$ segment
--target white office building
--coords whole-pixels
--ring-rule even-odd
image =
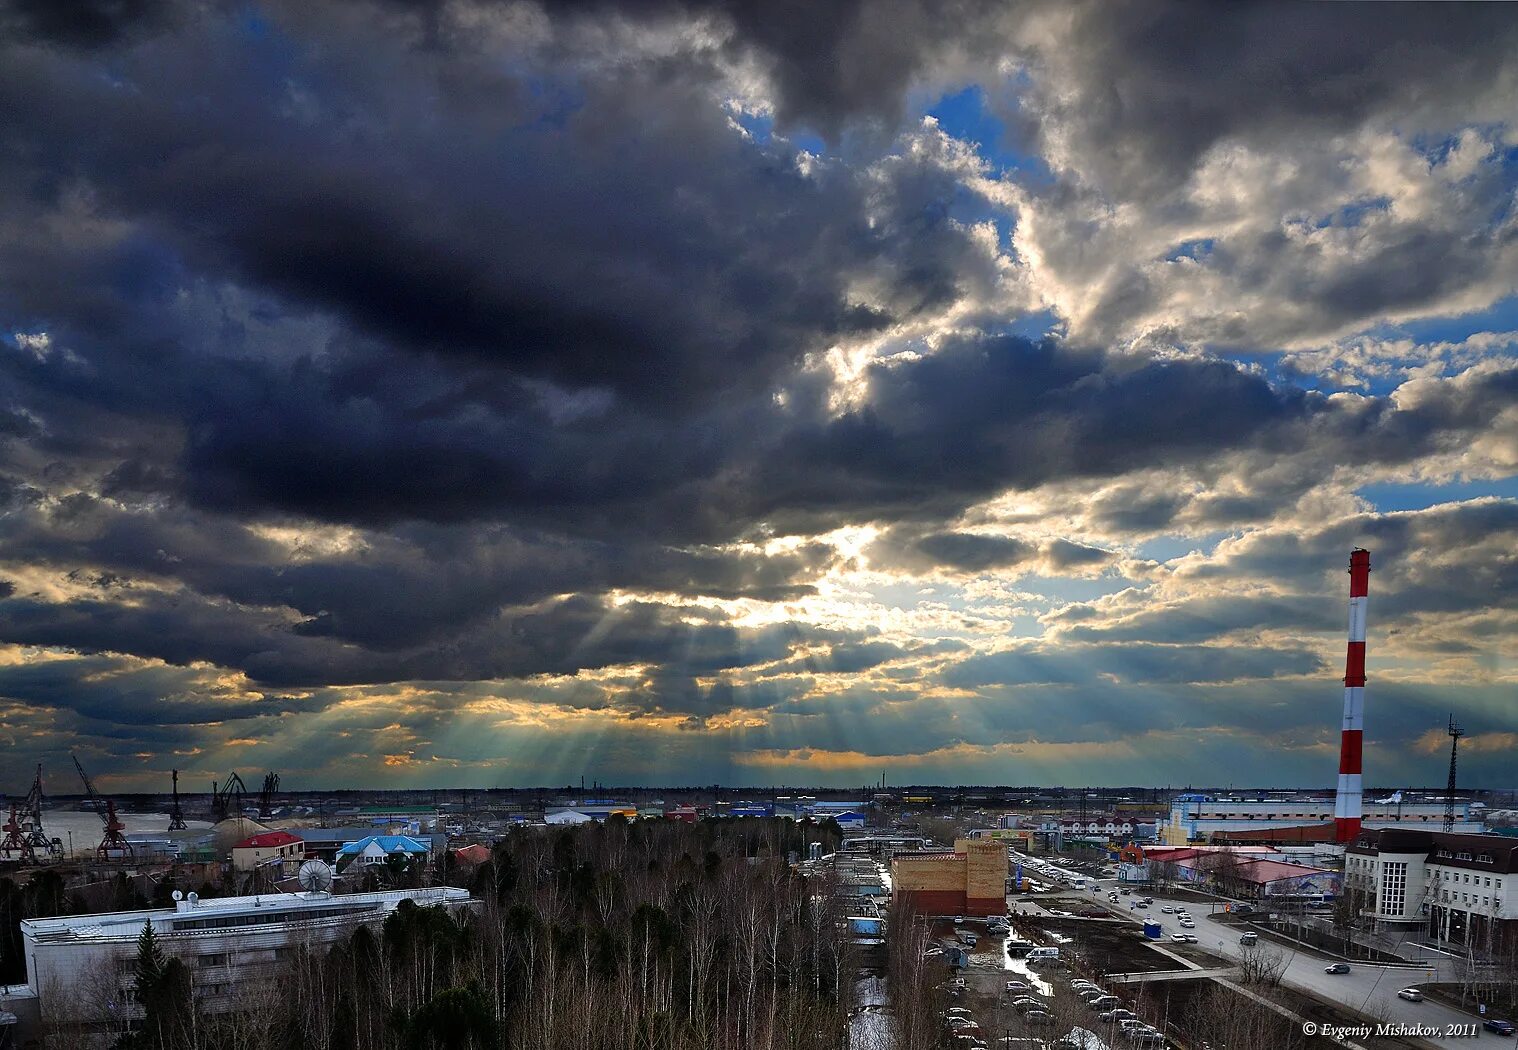
[[[26,1038],[44,1016],[64,1017],[81,1036],[129,1011],[138,938],[149,923],[167,955],[181,959],[190,969],[198,1003],[210,1013],[235,1009],[248,991],[279,972],[302,946],[320,947],[344,938],[361,925],[379,924],[406,900],[423,907],[441,906],[455,912],[480,905],[466,890],[452,887],[426,888],[336,895],[323,892],[181,900],[175,907],[24,920],[20,923],[27,969],[27,985],[0,989],[0,1009],[16,1013]]]

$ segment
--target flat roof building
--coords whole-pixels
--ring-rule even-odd
[[[191,894],[174,907],[29,919],[20,922],[27,976],[26,986],[8,988],[5,1008],[17,1014],[25,1031],[16,1033],[23,1044],[44,1012],[62,1018],[83,1035],[108,1019],[98,1013],[111,1004],[130,1004],[137,941],[145,925],[150,925],[168,953],[183,960],[191,972],[196,999],[202,1009],[213,1013],[236,1009],[242,995],[262,979],[276,978],[301,946],[324,946],[349,935],[360,926],[378,924],[406,902],[421,906],[441,906],[453,913],[480,905],[466,890],[452,887],[425,888],[337,895],[326,893],[273,894],[207,899]]]
[[[1331,841],[1335,803],[1334,798],[1248,799],[1218,798],[1192,794],[1177,797],[1171,804],[1168,822],[1160,828],[1160,841],[1168,846],[1211,841],[1219,838],[1246,839],[1255,834],[1277,841],[1314,841],[1325,825]],[[1436,829],[1442,826],[1446,810],[1443,802],[1384,802],[1364,802],[1362,824],[1363,828],[1410,827]],[[1467,800],[1455,804],[1455,832],[1480,833],[1486,829],[1480,812]]]

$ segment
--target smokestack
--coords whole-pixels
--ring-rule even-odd
[[[1362,748],[1365,680],[1366,626],[1370,556],[1368,551],[1356,547],[1351,554],[1349,569],[1350,582],[1348,644],[1344,682],[1345,692],[1341,738],[1341,752],[1335,810],[1335,841],[1342,843],[1353,842],[1359,834],[1362,817]]]

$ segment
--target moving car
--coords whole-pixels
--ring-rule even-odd
[[[1397,991],[1397,996],[1402,999],[1412,1002],[1420,1002],[1424,1000],[1424,995],[1420,989],[1416,988],[1405,988]]]
[[[1184,919],[1178,924],[1184,929],[1194,929],[1196,924],[1189,919]]]
[[[1483,1022],[1483,1027],[1488,1030],[1500,1035],[1513,1035],[1515,1030],[1514,1024],[1510,1021],[1498,1019],[1488,1019]]]
[[[1240,945],[1248,946],[1256,944],[1259,938],[1257,933],[1251,931],[1241,935],[1240,940]]]
[[[1351,971],[1348,963],[1339,962],[1330,965],[1324,968],[1325,974],[1338,975],[1347,974]]]
[[[1162,914],[1170,914],[1174,913],[1174,907],[1168,906],[1162,906],[1160,910]]]

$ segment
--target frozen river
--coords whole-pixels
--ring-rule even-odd
[[[101,839],[102,823],[101,816],[93,812],[65,809],[43,810],[43,823],[47,837],[62,840],[66,852],[72,846],[74,853],[87,853],[93,850]],[[149,834],[167,836],[169,816],[165,813],[119,813],[118,815],[128,834]],[[186,819],[188,831],[202,831],[212,826],[207,821]]]

